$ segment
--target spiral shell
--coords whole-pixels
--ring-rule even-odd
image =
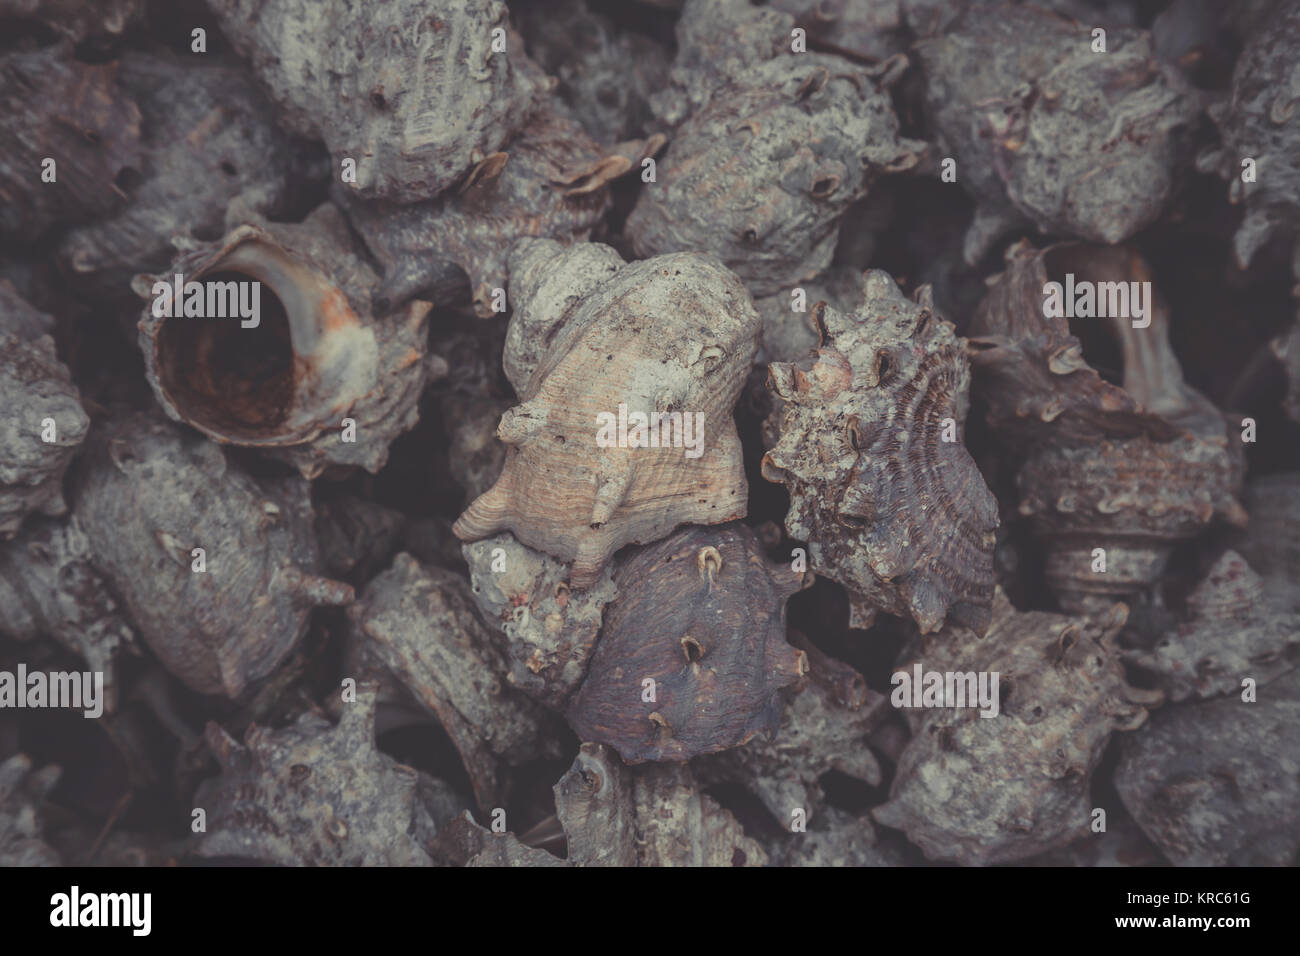
[[[1137,690],[1127,684],[1115,641],[1129,610],[1119,603],[1102,619],[1074,618],[1040,612],[1018,613],[999,590],[987,635],[980,639],[963,627],[948,627],[903,656],[902,672],[910,672],[917,663],[927,672],[988,675],[998,673],[997,714],[988,718],[952,705],[907,711],[914,733],[899,762],[888,802],[872,811],[877,822],[901,830],[932,859],[951,859],[968,866],[1019,860],[1066,845],[1089,832],[1092,777],[1113,731],[1137,729],[1147,717],[1147,708],[1163,700],[1159,692]],[[895,704],[904,684],[895,688]]]
[[[132,288],[151,302],[139,322],[139,341],[153,393],[168,416],[193,426],[215,441],[255,447],[296,466],[305,478],[317,477],[328,465],[361,466],[373,472],[383,467],[391,440],[417,423],[419,396],[431,373],[426,353],[428,302],[416,301],[382,319],[372,315],[370,297],[377,281],[337,209],[326,203],[298,225],[261,223],[245,209],[245,222],[217,241],[181,255],[163,276],[137,276]],[[259,282],[260,315],[255,318],[158,314],[160,288],[174,289],[176,274],[206,290],[210,302],[214,286]],[[347,435],[345,418],[355,423],[355,434]]]
[[[969,366],[951,324],[934,314],[927,287],[918,291],[918,302],[909,301],[886,273],[872,269],[863,276],[862,303],[852,315],[818,304],[813,316],[823,330],[816,364],[808,371],[777,362],[770,366],[770,386],[787,404],[782,414],[779,441],[762,460],[763,477],[786,485],[792,498],[785,528],[794,538],[808,542],[811,569],[848,587],[853,603],[852,627],[868,627],[876,609],[912,617],[925,633],[939,629],[946,617],[981,632],[987,627],[994,586],[992,561],[997,505],[960,438],[969,387]]]
[[[785,602],[804,585],[803,574],[767,562],[752,531],[740,524],[716,528],[685,528],[619,562],[613,582],[619,596],[606,608],[604,626],[585,679],[568,709],[568,720],[581,739],[613,746],[627,762],[680,761],[741,745],[760,733],[777,729],[784,703],[777,691],[801,678],[807,671],[807,656],[785,641]]]
[[[343,0],[208,0],[225,36],[251,64],[294,133],[325,140],[338,171],[347,158],[355,161],[355,181],[342,180],[356,195],[410,203],[430,198],[450,186],[526,124],[537,99],[553,85],[525,55],[522,41],[509,26],[506,5],[498,0],[451,0],[430,8],[420,0],[393,0],[371,8]]]
[[[613,553],[626,544],[658,540],[683,523],[717,524],[745,515],[747,488],[732,411],[756,348],[759,320],[740,281],[711,257],[682,252],[626,265],[573,301],[555,326],[553,342],[521,393],[522,402],[503,416],[497,435],[510,446],[502,474],[492,489],[472,502],[453,527],[460,539],[473,542],[508,529],[524,544],[573,564],[569,583],[578,590],[593,585]],[[530,269],[522,258],[540,255],[561,285],[589,253],[559,250],[559,244],[533,240],[520,244],[511,260],[514,275]],[[660,447],[633,447],[631,426],[626,436],[613,434],[621,405],[623,413],[682,415],[663,419],[657,435],[666,443]],[[689,422],[695,422],[694,437],[684,434]],[[649,444],[650,436],[644,428],[637,435]]]

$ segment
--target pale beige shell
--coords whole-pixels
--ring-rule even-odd
[[[524,544],[573,563],[570,584],[577,589],[592,585],[614,552],[625,544],[655,541],[685,523],[714,524],[745,516],[748,491],[732,411],[755,352],[760,323],[742,283],[711,256],[683,252],[629,264],[591,286],[552,323],[553,341],[521,392],[522,403],[503,415],[497,435],[510,446],[503,473],[492,489],[474,501],[454,525],[456,535],[471,542],[508,529]],[[698,457],[686,443],[696,437],[674,427],[658,429],[669,447],[620,447],[623,437],[607,426],[619,415],[621,405],[627,414],[684,413],[675,423],[702,422]],[[559,251],[558,244],[535,240],[521,243],[510,267],[514,276],[531,269],[524,256],[550,255],[554,286],[589,256],[589,249]],[[528,297],[516,295],[518,308],[528,309]]]

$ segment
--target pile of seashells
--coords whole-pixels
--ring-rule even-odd
[[[1000,0],[0,0],[0,865],[258,862],[292,865],[1296,865],[1300,844],[1300,0]]]

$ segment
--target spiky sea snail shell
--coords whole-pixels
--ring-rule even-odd
[[[148,302],[138,326],[150,386],[165,412],[219,442],[255,447],[296,466],[306,478],[316,477],[329,465],[360,466],[374,472],[384,465],[391,441],[418,421],[417,401],[436,364],[426,358],[428,302],[414,301],[383,319],[371,314],[370,295],[378,281],[338,210],[326,203],[297,225],[250,221],[233,229],[224,238],[180,255],[163,276],[136,276],[132,288]],[[256,282],[258,316],[208,316],[211,305],[232,302],[228,288],[251,301]],[[187,315],[191,281],[203,299],[202,316]],[[182,298],[174,297],[175,275],[183,276]],[[356,425],[350,435],[344,418]]]
[[[961,439],[969,385],[969,365],[952,325],[935,314],[927,286],[918,289],[917,302],[906,298],[886,272],[871,269],[862,278],[862,300],[855,313],[846,314],[820,303],[812,310],[822,332],[816,363],[806,372],[792,364],[772,363],[769,385],[784,402],[779,441],[762,460],[763,477],[786,485],[792,497],[785,528],[794,538],[808,542],[811,569],[843,584],[851,592],[853,627],[868,627],[877,609],[912,617],[927,634],[951,619],[981,632],[987,627],[994,586],[992,557],[997,516],[996,503]]]
[[[594,583],[613,553],[626,544],[656,541],[684,523],[715,524],[745,516],[748,490],[732,413],[755,351],[760,323],[743,285],[711,255],[679,253],[628,264],[585,285],[585,295],[567,300],[550,325],[551,343],[520,394],[521,404],[504,414],[497,434],[509,447],[503,473],[492,489],[472,502],[453,527],[460,539],[473,542],[508,529],[524,544],[573,563],[570,585],[583,589]],[[554,287],[571,276],[579,282],[590,251],[584,245],[562,251],[557,243],[526,239],[511,257],[513,276],[529,271],[526,256],[550,257]],[[661,414],[660,447],[633,447],[632,437],[615,436],[609,423],[622,413]],[[528,296],[519,294],[516,307],[528,310]]]

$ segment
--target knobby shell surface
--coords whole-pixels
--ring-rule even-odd
[[[500,805],[506,794],[503,766],[537,757],[539,742],[547,738],[545,712],[505,683],[506,663],[496,641],[477,615],[469,588],[463,577],[440,568],[424,565],[405,552],[396,557],[391,568],[372,579],[348,613],[361,660],[374,661],[444,728],[459,752],[480,807],[485,811]]]
[[[579,592],[568,585],[569,569],[564,563],[521,544],[507,533],[462,546],[470,572],[471,590],[484,619],[501,631],[507,640],[504,650],[510,664],[506,680],[529,696],[551,708],[561,709],[587,673],[589,659],[601,628],[604,607],[616,596],[612,567],[607,566],[596,584]]]
[[[568,860],[579,866],[764,866],[768,858],[758,843],[747,836],[732,814],[699,790],[685,765],[653,764],[638,768],[626,768],[610,749],[595,743],[583,743],[571,768],[554,787],[556,810],[568,840]]]
[[[1155,219],[1172,188],[1181,130],[1193,120],[1200,106],[1195,92],[1177,70],[1154,57],[1150,34],[1139,30],[1107,30],[1105,55],[1093,51],[1090,27],[1033,7],[971,5],[952,32],[917,44],[927,83],[926,102],[943,144],[957,160],[958,178],[979,205],[966,239],[965,257],[973,265],[1006,233],[1030,224],[1047,234],[1062,234],[1107,243],[1121,242]]]
[[[138,105],[142,114],[141,163],[133,169],[129,203],[115,216],[71,230],[60,243],[59,257],[75,275],[95,280],[95,288],[110,294],[120,292],[135,272],[162,272],[175,255],[171,239],[178,229],[195,241],[216,241],[223,234],[226,205],[239,196],[245,207],[259,214],[276,213],[285,200],[291,178],[299,169],[290,141],[278,125],[271,108],[245,71],[233,63],[185,60],[178,57],[131,52],[118,61],[117,83]]]
[[[1113,780],[1120,797],[1142,829],[1172,863],[1181,866],[1291,866],[1300,847],[1300,783],[1294,770],[1300,760],[1300,671],[1293,670],[1259,690],[1258,701],[1246,704],[1238,695],[1168,707],[1155,714],[1143,732],[1126,737]]]
[[[1127,683],[1115,640],[1129,610],[1120,603],[1101,619],[1075,618],[1041,612],[1017,612],[999,590],[989,631],[981,639],[958,625],[926,638],[903,656],[898,669],[910,675],[917,661],[925,671],[999,675],[999,713],[986,719],[975,710],[949,706],[907,711],[914,735],[901,757],[888,802],[872,811],[877,822],[901,830],[932,859],[950,859],[966,865],[983,865],[1022,859],[1063,846],[1088,833],[1092,806],[1089,783],[1113,731],[1136,730],[1147,717],[1146,707],[1162,702],[1161,692],[1138,690]]]
[[[267,676],[288,655],[305,632],[313,606],[347,604],[354,598],[351,586],[316,575],[316,548],[308,486],[300,478],[256,479],[241,469],[221,448],[153,416],[131,414],[92,434],[75,494],[77,512],[96,566],[122,601],[143,640],[167,669],[197,693],[237,696],[251,683]],[[194,548],[202,548],[205,571],[196,571]]]
[[[1237,553],[1228,551],[1218,560],[1188,599],[1186,617],[1175,631],[1158,642],[1150,652],[1128,655],[1135,664],[1156,674],[1157,682],[1171,700],[1200,699],[1239,693],[1247,677],[1260,686],[1293,668],[1300,657],[1300,614],[1293,613],[1266,597],[1261,579]]]
[[[925,633],[937,630],[947,618],[982,632],[988,624],[994,584],[992,561],[997,506],[961,439],[970,375],[962,344],[952,325],[935,314],[925,289],[916,303],[906,298],[886,273],[872,269],[863,277],[861,303],[853,314],[816,306],[814,316],[824,330],[815,365],[806,372],[794,365],[773,362],[769,372],[771,388],[786,404],[781,414],[779,443],[763,457],[763,477],[787,485],[792,500],[785,527],[792,537],[808,543],[811,569],[848,587],[853,603],[852,627],[868,627],[876,609],[912,617]]]
[[[523,543],[572,564],[571,585],[578,590],[592,586],[613,553],[625,544],[655,541],[682,523],[718,524],[745,515],[747,488],[731,413],[756,347],[759,320],[741,283],[712,256],[682,252],[625,265],[569,307],[551,345],[520,396],[522,402],[503,416],[497,435],[510,446],[502,474],[492,489],[472,502],[453,527],[460,539],[473,542],[508,529]],[[622,405],[630,412],[701,415],[699,457],[688,457],[681,431],[677,447],[600,447],[601,414],[617,416]],[[551,267],[556,275],[582,271],[584,252],[559,252]]]
[[[618,595],[605,610],[603,629],[584,680],[567,711],[569,722],[581,739],[611,746],[629,763],[684,760],[736,746],[779,726],[784,702],[778,692],[807,673],[807,655],[785,643],[785,601],[804,586],[803,574],[766,560],[751,529],[739,524],[713,528],[686,527],[660,542],[641,549],[618,564],[612,580]]]
[[[431,9],[417,0],[394,0],[375,7],[337,0],[207,0],[234,48],[248,60],[294,133],[324,139],[338,171],[349,158],[355,162],[355,178],[341,181],[358,196],[410,203],[430,198],[448,188],[525,124],[539,97],[551,89],[551,83],[524,52],[522,40],[509,25],[505,4],[499,0],[451,0]],[[494,41],[506,49],[494,52]]]
[[[336,207],[321,205],[301,224],[266,224],[245,208],[237,211],[243,222],[218,241],[182,253],[162,276],[138,276],[132,286],[148,303],[139,322],[139,342],[151,386],[164,412],[220,442],[257,447],[296,466],[305,478],[315,478],[329,465],[357,465],[377,472],[386,461],[391,441],[418,421],[418,398],[435,369],[426,353],[428,302],[414,301],[389,316],[372,314],[371,297],[378,281]],[[260,316],[208,315],[214,287],[231,283],[260,283]],[[180,299],[161,291],[175,311],[184,306],[187,314],[167,316],[156,283],[173,289],[177,273],[206,291],[202,315],[189,315],[189,290]],[[356,425],[348,441],[346,418]]]
[[[303,714],[293,725],[278,730],[251,726],[242,745],[213,722],[203,737],[221,767],[221,775],[204,782],[195,795],[196,805],[207,812],[207,831],[198,838],[197,854],[203,857],[223,857],[283,866],[426,866],[432,863],[428,849],[440,821],[436,820],[428,793],[434,782],[376,749],[374,735],[376,697],[374,688],[362,685],[336,725],[316,713]]]

